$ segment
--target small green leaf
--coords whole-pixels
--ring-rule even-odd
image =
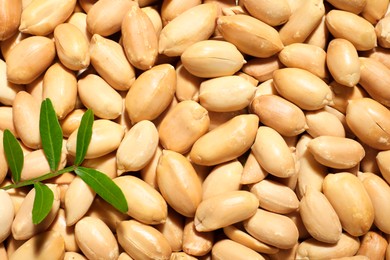
[[[24,161],[24,157],[22,149],[19,143],[13,134],[7,128],[4,132],[3,137],[3,145],[6,159],[12,174],[12,177],[15,183],[17,183],[20,181],[21,173],[23,167]]]
[[[47,98],[48,99],[43,100],[41,105],[39,127],[42,144],[43,150],[45,154],[49,164],[51,171],[56,171],[58,167],[61,157],[63,134],[55,111],[51,101]]]
[[[83,161],[89,145],[91,139],[92,133],[92,129],[94,117],[93,112],[92,110],[88,109],[84,114],[81,120],[80,125],[78,129],[77,138],[76,155],[74,163],[76,165],[80,165]]]
[[[51,189],[47,186],[46,185],[39,182],[35,182],[37,183],[34,183],[35,192],[34,205],[33,203],[32,216],[33,224],[37,225],[38,224],[42,221],[44,220],[51,210],[53,203],[54,199],[54,195]]]
[[[86,183],[101,197],[117,209],[123,213],[126,213],[128,210],[128,205],[125,196],[121,190],[109,177],[102,173],[96,170],[88,168],[82,167],[78,167],[75,171],[78,176]]]

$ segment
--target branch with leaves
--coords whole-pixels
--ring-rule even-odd
[[[39,128],[43,150],[50,167],[50,172],[36,178],[24,181],[20,181],[24,162],[24,157],[22,149],[18,141],[12,133],[8,129],[4,131],[3,140],[4,151],[14,184],[2,187],[4,190],[26,186],[33,185],[35,190],[35,196],[32,213],[33,224],[38,224],[43,221],[50,211],[52,207],[54,199],[54,195],[51,189],[41,181],[47,180],[68,172],[73,172],[92,188],[98,195],[117,209],[124,213],[128,210],[127,202],[123,193],[117,185],[107,176],[103,173],[97,170],[80,166],[84,159],[92,136],[92,129],[94,118],[93,110],[88,109],[83,116],[78,129],[75,160],[73,165],[60,170],[58,169],[61,155],[63,140],[63,134],[57,117],[54,108],[49,98],[42,101],[40,111]]]

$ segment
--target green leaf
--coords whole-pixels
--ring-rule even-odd
[[[123,213],[126,213],[128,210],[128,205],[125,196],[121,190],[109,177],[102,173],[96,170],[84,167],[78,167],[74,172],[86,183],[101,197],[117,209]]]
[[[74,163],[76,165],[80,165],[83,161],[89,145],[91,139],[92,133],[92,129],[94,117],[93,112],[92,110],[88,109],[84,114],[81,120],[80,125],[78,129],[77,138],[76,155]]]
[[[3,137],[3,144],[5,155],[7,162],[12,174],[12,177],[15,183],[17,183],[20,181],[21,173],[23,167],[24,161],[24,157],[22,149],[19,143],[13,134],[7,128],[4,132]]]
[[[43,100],[41,106],[40,114],[39,127],[42,144],[43,150],[45,154],[49,164],[51,171],[56,171],[58,167],[61,157],[62,146],[63,138],[63,134],[55,111],[51,101],[47,98],[48,99]]]
[[[32,216],[33,224],[38,224],[44,220],[51,210],[53,203],[54,199],[54,195],[51,189],[47,186],[39,182],[35,182],[37,183],[34,183],[35,192],[34,205],[33,203]]]

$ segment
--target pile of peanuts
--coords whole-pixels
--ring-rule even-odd
[[[0,191],[0,260],[41,259],[202,259],[250,260],[255,259],[353,259],[390,260],[390,53],[390,23],[389,0],[242,0],[237,3],[231,0],[0,0],[0,141],[6,128],[19,139],[24,155],[24,166],[20,180],[30,180],[51,171],[42,149],[39,128],[40,105],[43,99],[51,98],[65,137],[59,169],[72,165],[75,156],[77,130],[83,113],[89,108],[95,113],[92,137],[83,165],[104,172],[121,188],[128,202],[128,214],[119,213],[71,171],[46,182],[54,194],[53,208],[43,222],[37,225],[32,224],[32,210],[35,192],[31,187]],[[1,141],[0,143],[0,187],[12,184]]]

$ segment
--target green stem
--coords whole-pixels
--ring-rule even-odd
[[[55,172],[51,172],[43,175],[39,177],[24,181],[2,187],[0,189],[9,190],[7,189],[17,188],[30,185],[33,185],[35,182],[42,181],[53,178],[68,172],[74,171],[77,167],[78,166],[70,166]]]

